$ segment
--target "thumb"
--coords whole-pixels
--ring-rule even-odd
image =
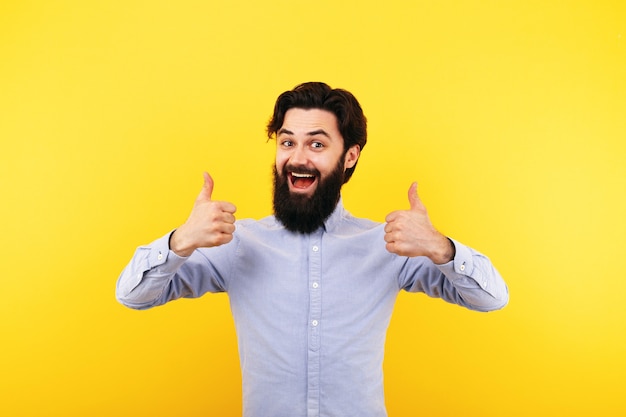
[[[415,210],[419,208],[423,205],[417,193],[417,186],[418,186],[417,182],[413,182],[410,187],[408,191],[408,197],[410,205],[410,210]]]
[[[212,177],[206,172],[203,172],[204,182],[202,189],[198,197],[199,200],[210,201],[212,195],[214,184]]]

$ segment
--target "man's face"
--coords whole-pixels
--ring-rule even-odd
[[[319,109],[310,109],[292,108],[286,112],[283,124],[277,134],[277,146],[275,167],[274,208],[276,217],[290,230],[308,233],[315,231],[332,212],[337,204],[345,170],[354,166],[359,158],[359,148],[357,144],[344,152],[344,141],[338,129],[336,117],[333,113]]]
[[[286,171],[290,193],[312,197],[321,180],[330,175],[335,168],[340,158],[344,157],[344,169],[351,168],[356,164],[359,154],[359,149],[356,145],[348,150],[344,155],[344,140],[338,129],[336,116],[329,111],[318,109],[310,109],[292,108],[286,112],[283,124],[277,134],[276,168],[279,174]]]

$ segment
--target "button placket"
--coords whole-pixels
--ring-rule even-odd
[[[309,259],[308,283],[309,293],[308,337],[307,386],[307,416],[319,416],[320,386],[319,382],[320,374],[320,328],[322,327],[321,318],[321,293],[320,289],[321,283],[321,245],[322,232],[311,235],[308,243]]]
[[[309,348],[314,351],[319,350],[319,330],[321,315],[321,295],[320,291],[321,269],[321,253],[319,240],[321,235],[312,237],[310,245],[310,263],[309,267],[310,295],[310,308],[309,313],[310,317],[309,321],[310,325],[310,343]]]

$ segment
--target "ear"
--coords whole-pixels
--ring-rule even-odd
[[[360,146],[358,145],[354,145],[348,149],[345,154],[345,156],[344,165],[345,169],[353,168],[356,164],[360,155]]]

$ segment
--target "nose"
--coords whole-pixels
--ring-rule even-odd
[[[289,159],[290,164],[296,166],[306,166],[307,164],[307,158],[305,149],[301,147],[296,147],[293,151]]]

